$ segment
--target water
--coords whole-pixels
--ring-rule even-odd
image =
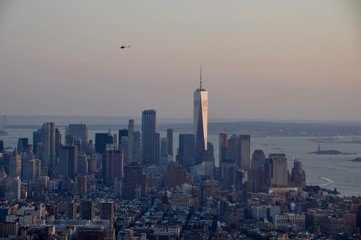
[[[298,159],[302,162],[306,175],[307,185],[321,185],[333,190],[335,187],[341,194],[341,196],[361,196],[361,162],[354,162],[350,160],[361,156],[361,143],[346,143],[344,142],[355,138],[361,140],[361,136],[338,136],[340,142],[326,143],[321,143],[321,149],[324,150],[334,149],[342,152],[356,153],[352,155],[325,155],[309,154],[309,152],[313,152],[317,150],[318,145],[316,141],[311,141],[313,137],[279,137],[275,136],[261,137],[251,137],[251,153],[256,149],[261,149],[267,156],[271,153],[285,153],[288,159],[288,167],[290,171],[293,166],[293,159]],[[32,132],[37,129],[35,127],[27,128],[18,128],[14,127],[7,129],[9,135],[5,136],[0,136],[0,140],[4,141],[5,146],[15,147],[17,143],[18,138],[23,137],[28,137],[30,142],[32,142]],[[215,150],[216,165],[218,165],[218,134],[211,134],[208,141],[212,142]],[[92,129],[89,130],[89,139],[95,139],[95,133],[109,131],[105,128],[96,130]],[[174,131],[174,153],[178,145],[178,133]],[[161,137],[165,137],[166,133],[161,131]],[[64,128],[61,127],[62,136],[64,137]],[[75,123],[70,119],[68,123]],[[112,131],[113,135],[118,132]],[[135,125],[137,129],[141,126]],[[42,121],[37,125],[41,126]]]

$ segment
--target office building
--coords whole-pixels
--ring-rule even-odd
[[[80,217],[81,219],[90,220],[94,219],[95,215],[95,203],[91,200],[82,200],[80,206]]]
[[[52,122],[47,122],[43,124],[42,131],[43,136],[42,137],[43,150],[42,155],[42,166],[47,167],[51,169],[54,167],[56,155],[56,147],[55,138],[56,140],[55,132],[56,134],[55,128],[55,124]]]
[[[168,143],[167,138],[161,138],[160,156],[163,158],[167,157],[168,155]]]
[[[68,129],[68,134],[72,134],[73,135],[75,139],[81,139],[82,143],[85,144],[88,142],[88,128],[86,124],[82,124],[83,123],[79,124],[69,124]]]
[[[115,206],[113,202],[101,202],[100,205],[100,219],[105,220],[109,220],[109,229],[113,229],[114,227],[115,216],[114,214],[115,210]]]
[[[227,159],[234,160],[239,168],[241,168],[248,173],[249,173],[250,169],[250,135],[242,135],[236,136],[238,135],[234,134],[229,138],[228,142]]]
[[[173,157],[173,129],[169,128],[167,130],[167,141],[168,155]]]
[[[88,178],[88,176],[80,175],[78,176],[76,176],[75,183],[74,195],[82,196],[87,194],[88,190],[87,182]]]
[[[118,142],[121,147],[122,142],[122,139],[125,138],[127,139],[128,137],[128,129],[120,129],[118,132]]]
[[[181,165],[182,167],[188,171],[190,171],[190,169],[195,163],[195,139],[193,134],[179,134],[179,144],[178,153],[176,159]]]
[[[146,196],[147,190],[147,180],[145,172],[144,174],[143,166],[137,162],[133,162],[131,163],[125,167],[124,174],[123,195],[124,199],[131,200],[137,198]]]
[[[19,153],[26,152],[29,146],[28,138],[19,138],[18,141],[17,148],[19,152]]]
[[[133,161],[133,152],[134,134],[134,120],[132,119],[130,119],[128,123],[128,142],[127,161],[128,163]]]
[[[55,124],[52,122],[47,122],[43,124],[42,128],[37,130],[33,132],[33,151],[36,155],[42,162],[42,167],[44,168],[53,169],[54,167],[55,162],[56,158],[56,133]]]
[[[41,148],[40,145],[42,142],[42,131],[43,130],[39,129],[33,132],[33,151],[34,155],[39,156],[38,149]]]
[[[77,219],[77,203],[73,201],[69,201],[71,202],[66,202],[65,205],[65,215],[66,219],[75,219],[73,220]]]
[[[182,167],[179,163],[175,162],[170,162],[167,167],[164,178],[164,187],[167,189],[175,188],[178,186],[180,186],[186,182],[187,178],[187,173]]]
[[[135,131],[134,130],[133,139],[133,148],[132,161],[135,162],[142,163],[142,145],[141,134],[139,130]]]
[[[158,138],[156,132],[156,111],[154,110],[144,110],[142,113],[142,151],[143,165],[151,165],[153,164],[158,165],[159,163],[159,148],[158,150],[155,148],[159,147],[159,141],[157,144]],[[158,160],[157,157],[157,152],[158,154]]]
[[[265,168],[266,184],[268,187],[288,187],[288,178],[287,159],[285,155],[286,154],[269,154],[269,158],[267,159],[266,160]]]
[[[232,160],[223,160],[221,164],[221,177],[224,189],[230,189],[235,186],[236,182],[236,173],[238,168],[236,163]]]
[[[118,181],[122,179],[124,175],[124,163],[123,154],[121,150],[109,149],[108,151],[107,149],[103,155],[102,164],[102,173],[103,179],[107,185],[113,185],[114,183],[115,177]]]
[[[294,166],[291,171],[291,184],[290,182],[291,187],[297,187],[301,189],[304,189],[306,186],[306,179],[305,172],[302,168],[302,162],[298,160],[295,160],[294,162]]]
[[[200,77],[200,87],[194,93],[194,103],[193,126],[193,133],[195,138],[195,142],[196,156],[199,159],[195,161],[199,163],[202,153],[207,150],[208,132],[208,93],[202,86],[202,70],[201,68]]]
[[[24,180],[35,180],[35,173],[36,169],[35,160],[33,159],[27,159],[23,161],[22,162],[22,173],[23,171],[22,178]]]
[[[16,147],[12,154],[10,158],[9,165],[9,176],[13,178],[21,177],[21,171],[22,163],[21,156]]]
[[[88,173],[88,160],[86,154],[83,152],[79,152],[78,155],[78,175],[87,175]]]
[[[250,135],[239,135],[240,151],[240,161],[238,164],[242,169],[248,173],[249,173],[250,169]]]
[[[63,176],[67,176],[73,179],[75,179],[75,177],[78,172],[78,149],[77,147],[73,145],[74,146],[64,146],[61,148],[60,157],[59,161],[58,174]]]
[[[259,192],[263,191],[263,187],[265,182],[265,176],[264,178],[265,172],[265,155],[262,150],[255,150],[252,155],[252,161],[250,175],[250,188],[251,192]]]
[[[128,137],[126,136],[122,136],[121,139],[119,146],[119,150],[121,150],[123,154],[124,161],[124,165],[127,165],[129,161],[128,158],[128,149],[129,151],[128,144],[129,144]]]
[[[219,162],[220,164],[225,161],[227,160],[228,144],[228,137],[227,133],[223,132],[224,133],[219,133]]]
[[[11,192],[13,196],[14,197],[10,199],[12,200],[13,198],[17,199],[20,199],[21,197],[21,179],[19,177],[15,177],[13,180],[12,185],[12,192]]]
[[[106,145],[109,144],[113,144],[113,137],[110,132],[104,133],[96,133],[95,136],[95,152],[101,154],[103,154],[104,153],[106,149]]]

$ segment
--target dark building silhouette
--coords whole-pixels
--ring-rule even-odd
[[[297,187],[301,189],[304,189],[306,186],[306,179],[305,172],[302,168],[302,162],[298,161],[300,160],[295,160],[294,162],[294,166],[291,171],[291,176],[290,183],[291,187]]]
[[[41,129],[37,129],[39,130],[33,132],[33,151],[34,155],[37,155],[38,147],[39,149],[39,144],[41,144],[42,140],[41,141],[42,136],[42,132]]]
[[[288,187],[288,178],[287,159],[285,155],[286,154],[269,154],[269,156],[266,160],[265,167],[265,178],[266,186],[269,187]]]
[[[252,155],[252,160],[250,176],[250,188],[251,192],[259,192],[263,191],[263,187],[265,182],[265,159],[266,161],[265,155],[262,150],[255,150]]]
[[[29,146],[28,138],[19,138],[18,141],[17,148],[20,153],[25,152],[26,152]]]
[[[72,146],[63,146],[61,149],[59,163],[58,173],[63,176],[67,176],[73,179],[75,179],[75,177],[78,172],[78,148],[74,145]]]
[[[160,143],[159,135],[156,134],[156,111],[154,110],[144,110],[142,113],[142,153],[143,165],[159,164],[159,151]]]
[[[104,220],[108,220],[110,221],[109,225],[109,229],[113,229],[114,227],[115,216],[114,214],[115,210],[115,206],[113,202],[101,202],[100,205],[100,219]]]
[[[232,189],[233,185],[234,187],[236,183],[236,173],[238,168],[236,163],[232,160],[224,160],[221,164],[221,177],[223,184],[224,189]]]
[[[250,135],[239,135],[240,147],[240,161],[238,164],[242,169],[248,173],[249,173],[250,169]]]
[[[66,202],[65,211],[65,215],[66,219],[76,219],[77,217],[77,203],[73,201],[69,201],[71,202]]]
[[[142,147],[141,134],[139,130],[138,131],[134,131],[133,138],[133,152],[132,161],[140,163],[142,163]]]
[[[109,149],[108,151],[107,149],[103,155],[102,164],[102,173],[103,179],[107,185],[113,185],[114,183],[115,178],[120,181],[123,177],[124,169],[124,161],[122,152],[119,150]]]
[[[95,216],[95,205],[93,201],[91,200],[82,200],[80,206],[80,215],[81,219],[92,220]]]
[[[250,135],[242,135],[236,136],[238,135],[233,134],[228,141],[228,148],[227,159],[230,159],[235,161],[238,167],[239,167],[248,172],[249,172],[250,168]]]
[[[88,173],[88,162],[87,155],[83,152],[79,152],[78,155],[78,175],[87,175]]]
[[[169,128],[168,130],[167,128],[167,142],[168,154],[169,156],[173,156],[173,129]]]
[[[42,163],[42,167],[45,168],[52,169],[54,166],[56,158],[56,133],[55,124],[52,122],[47,122],[42,125],[42,128],[38,129],[38,130],[33,132],[33,151],[36,156],[40,159]]]
[[[133,155],[134,147],[133,149],[134,141],[134,129],[135,127],[133,118],[128,121],[128,134],[127,132],[128,140],[128,149],[127,160],[128,162],[132,162],[133,160]]]
[[[124,199],[130,200],[134,199],[138,197],[146,196],[147,190],[147,183],[146,174],[144,173],[143,166],[137,162],[133,162],[131,163],[125,167],[124,174],[123,195]]]
[[[220,165],[223,161],[227,160],[228,144],[228,137],[227,133],[219,133],[219,161]]]
[[[4,150],[4,141],[0,140],[0,152],[3,152]]]
[[[195,139],[193,134],[179,134],[179,146],[178,151],[177,158],[176,158],[182,167],[188,171],[190,171],[191,165],[192,167],[195,163]]]
[[[128,129],[120,129],[118,132],[118,144],[121,145],[122,139],[124,137],[128,138]]]
[[[168,156],[168,142],[167,138],[161,138],[160,156],[163,158]]]
[[[113,137],[110,132],[104,133],[96,133],[95,136],[95,149],[96,153],[104,154],[102,153],[104,153],[106,149],[106,145],[108,144],[112,144],[113,142]]]
[[[165,188],[169,189],[174,188],[178,186],[180,186],[186,182],[187,178],[187,173],[182,167],[179,163],[174,162],[170,162],[167,167],[167,169],[164,178],[164,184]]]

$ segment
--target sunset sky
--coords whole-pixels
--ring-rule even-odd
[[[74,115],[105,116],[140,116],[142,109],[154,108],[160,118],[193,118],[193,92],[199,85],[199,66],[203,65],[203,83],[209,94],[209,118],[225,120],[279,120],[302,121],[361,121],[361,5],[359,1],[321,0],[314,1],[296,0],[238,0],[218,1],[214,0],[150,1],[93,1],[5,0],[0,2],[0,115]],[[121,44],[131,45],[130,49],[119,49]]]

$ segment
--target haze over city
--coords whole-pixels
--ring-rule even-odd
[[[155,108],[160,118],[192,118],[193,91],[199,86],[199,65],[203,66],[204,87],[209,91],[209,119],[246,120],[339,121],[361,121],[360,95],[361,83],[361,39],[359,11],[361,6],[355,1],[324,0],[320,1],[250,1],[157,1],[56,1],[0,1],[0,53],[1,115],[40,115],[139,116],[143,109]],[[130,49],[120,49],[121,44],[131,45]]]

